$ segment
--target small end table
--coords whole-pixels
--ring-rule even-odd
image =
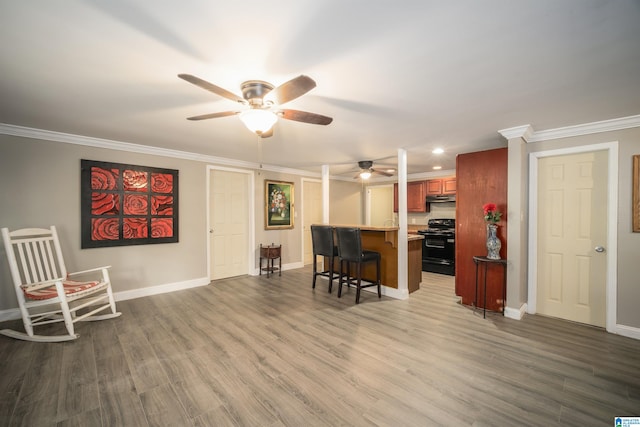
[[[506,291],[507,269],[507,260],[503,259],[490,259],[485,256],[473,256],[473,260],[476,268],[475,285],[474,310],[477,306],[478,292],[478,264],[484,264],[484,281],[483,285],[484,293],[483,318],[486,318],[486,311],[487,277],[487,269],[489,264],[495,264],[502,265],[504,269],[504,278],[502,286],[503,295],[502,304],[502,314],[504,317],[504,313],[506,304]]]
[[[277,270],[279,272],[279,276],[281,276],[281,249],[282,245],[277,245],[273,244],[266,246],[260,245],[260,263],[259,267],[261,276],[263,270],[267,272],[267,278],[269,275]],[[279,260],[279,266],[274,268],[274,262],[275,258]],[[262,267],[263,259],[266,259],[266,267]]]

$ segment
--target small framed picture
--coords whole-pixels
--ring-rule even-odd
[[[294,225],[294,185],[292,182],[265,180],[265,230],[282,229],[292,229]]]

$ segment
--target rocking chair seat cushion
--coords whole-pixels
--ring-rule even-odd
[[[75,294],[91,289],[99,285],[102,282],[96,281],[90,281],[82,282],[69,280],[65,280],[63,283],[64,290],[66,295]],[[56,286],[52,284],[52,286],[31,291],[27,289],[23,289],[26,298],[34,300],[44,300],[54,298],[58,296]]]

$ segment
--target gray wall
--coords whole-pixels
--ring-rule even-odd
[[[27,227],[45,227],[56,225],[59,233],[68,271],[76,271],[103,265],[113,265],[110,272],[115,292],[131,290],[152,286],[176,283],[206,277],[206,167],[204,163],[54,142],[46,142],[4,135],[0,135],[0,226],[12,229]],[[84,249],[80,249],[80,159],[123,163],[179,170],[179,243]],[[17,307],[3,245],[0,245],[0,309]]]
[[[208,234],[206,227],[206,202],[207,163],[146,154],[142,154],[5,135],[0,135],[0,227],[12,228],[57,226],[68,270],[72,272],[103,265],[112,265],[111,275],[114,292],[130,291],[154,286],[206,279]],[[179,170],[179,243],[159,244],[86,249],[80,249],[80,159],[122,163]],[[258,244],[278,243],[283,245],[282,264],[303,264],[302,253],[301,176],[262,170],[255,170],[255,232],[256,248],[254,269],[258,267]],[[294,228],[289,230],[264,230],[264,183],[265,179],[294,182]],[[331,221],[354,224],[362,223],[362,197],[360,184],[332,180],[330,185],[331,199]],[[0,245],[0,311],[17,307],[3,245]]]

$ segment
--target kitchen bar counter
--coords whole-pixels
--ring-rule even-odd
[[[362,243],[363,249],[375,251],[381,253],[381,268],[382,284],[388,287],[398,289],[398,235],[399,227],[380,227],[360,225],[344,224],[328,224],[334,227],[356,227],[361,229]],[[413,292],[419,289],[422,273],[422,235],[408,235],[408,289],[409,293]],[[362,268],[362,278],[368,281],[374,281],[376,273],[375,268],[375,264],[364,264]],[[339,263],[336,263],[335,271],[339,271]]]

